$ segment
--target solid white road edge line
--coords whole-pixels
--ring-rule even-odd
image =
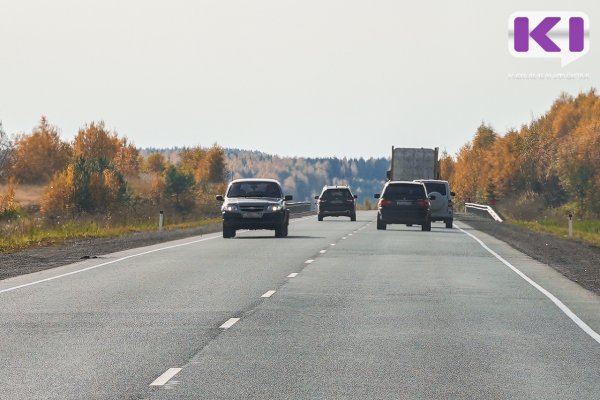
[[[286,277],[290,278],[293,278],[297,276],[299,274],[297,273],[291,273]]]
[[[164,385],[172,378],[183,369],[181,368],[170,368],[166,371],[149,385],[152,386],[162,386]]]
[[[551,293],[538,284],[487,246],[484,242],[472,234],[462,229],[458,225],[454,224],[454,226],[462,232],[469,236],[481,245],[486,250],[523,279],[547,297],[565,314],[586,333],[597,342],[600,343],[600,335],[584,322],[561,301]]]
[[[240,320],[240,318],[231,318],[228,320],[219,327],[222,329],[228,329]]]
[[[214,239],[221,237],[221,233],[220,235],[200,239],[180,244],[168,246],[143,252],[127,256],[85,268],[67,273],[24,284],[9,288],[0,290],[0,294],[26,287],[50,281],[72,275],[88,271],[108,265],[120,262],[129,259],[165,250],[176,248],[193,244]]]
[[[275,293],[277,292],[275,290],[271,290],[269,291],[268,291],[261,296],[261,298],[269,298]]]

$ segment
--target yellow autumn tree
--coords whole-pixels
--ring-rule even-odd
[[[184,149],[180,154],[180,160],[179,167],[181,170],[192,174],[196,182],[201,185],[224,183],[226,172],[226,163],[224,150],[215,143],[210,149],[204,149],[198,146]]]
[[[102,212],[117,208],[129,200],[130,194],[124,174],[135,174],[139,166],[139,154],[133,146],[128,144],[126,139],[120,139],[117,134],[108,132],[102,122],[97,123],[93,122],[78,131],[73,147],[74,157],[66,170],[56,174],[50,183],[42,201],[42,210],[45,215],[59,214],[66,212],[80,212],[91,213]]]
[[[134,176],[139,173],[140,165],[140,155],[135,146],[129,143],[127,137],[119,138],[118,133],[108,131],[103,121],[88,123],[79,131],[74,141],[73,147],[73,151],[75,158],[80,157],[91,162],[103,160],[107,163],[113,165],[118,171],[127,176]]]
[[[151,173],[158,174],[162,173],[165,169],[167,165],[167,161],[165,157],[160,153],[156,152],[151,154],[145,159],[144,166],[144,170]]]
[[[70,145],[61,139],[59,135],[58,130],[55,126],[49,124],[46,117],[42,116],[38,125],[33,130],[31,134],[21,135],[16,139],[13,156],[12,174],[20,183],[45,183],[49,181],[56,172],[65,168],[71,157],[72,150]]]
[[[226,168],[225,155],[223,149],[215,143],[206,153],[206,155],[200,163],[197,173],[199,181],[211,184],[217,184],[225,182]]]

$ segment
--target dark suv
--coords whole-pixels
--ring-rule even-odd
[[[320,195],[314,197],[317,201],[318,215],[318,221],[322,221],[325,216],[345,216],[350,217],[351,221],[356,221],[356,209],[355,200],[357,196],[352,194],[348,186],[324,186],[324,187]]]
[[[234,238],[238,229],[266,229],[275,230],[275,237],[284,237],[288,236],[289,214],[290,214],[285,202],[291,200],[293,196],[284,196],[282,188],[278,181],[270,179],[239,179],[231,182],[227,189],[225,197],[218,195],[216,199],[224,202],[221,208],[223,220],[223,238]]]
[[[377,230],[385,230],[388,224],[394,224],[421,225],[423,231],[431,231],[431,219],[430,200],[435,200],[435,196],[428,197],[426,188],[424,184],[419,182],[395,181],[388,181],[384,186],[382,194],[375,194],[374,197],[379,199],[378,205],[377,224]]]

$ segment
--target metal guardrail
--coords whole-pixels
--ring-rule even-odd
[[[312,208],[312,203],[310,202],[286,202],[286,205],[288,209],[289,209],[291,214],[298,214],[308,212],[310,212]]]
[[[487,212],[495,221],[499,222],[503,222],[502,218],[494,211],[492,207],[488,205],[484,205],[473,203],[465,203],[465,210],[466,212],[470,209],[478,210]]]

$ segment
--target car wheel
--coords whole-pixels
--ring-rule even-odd
[[[281,237],[286,237],[288,236],[289,220],[286,220],[285,224],[283,228],[283,236]]]
[[[447,229],[451,229],[453,226],[453,219],[449,219],[451,220],[446,220],[445,222],[445,226]]]
[[[422,227],[422,231],[431,231],[431,220],[427,220],[421,227]]]
[[[356,221],[356,214],[352,214],[350,217],[351,221]]]
[[[223,238],[231,238],[235,237],[236,233],[236,232],[235,228],[227,227],[224,226],[223,229]]]
[[[380,216],[378,216],[377,221],[377,230],[386,230],[386,224],[381,220]]]
[[[281,225],[275,228],[275,237],[280,238],[287,236],[287,222],[285,219],[281,224]]]
[[[319,214],[318,215],[318,221],[323,221],[323,215]]]

